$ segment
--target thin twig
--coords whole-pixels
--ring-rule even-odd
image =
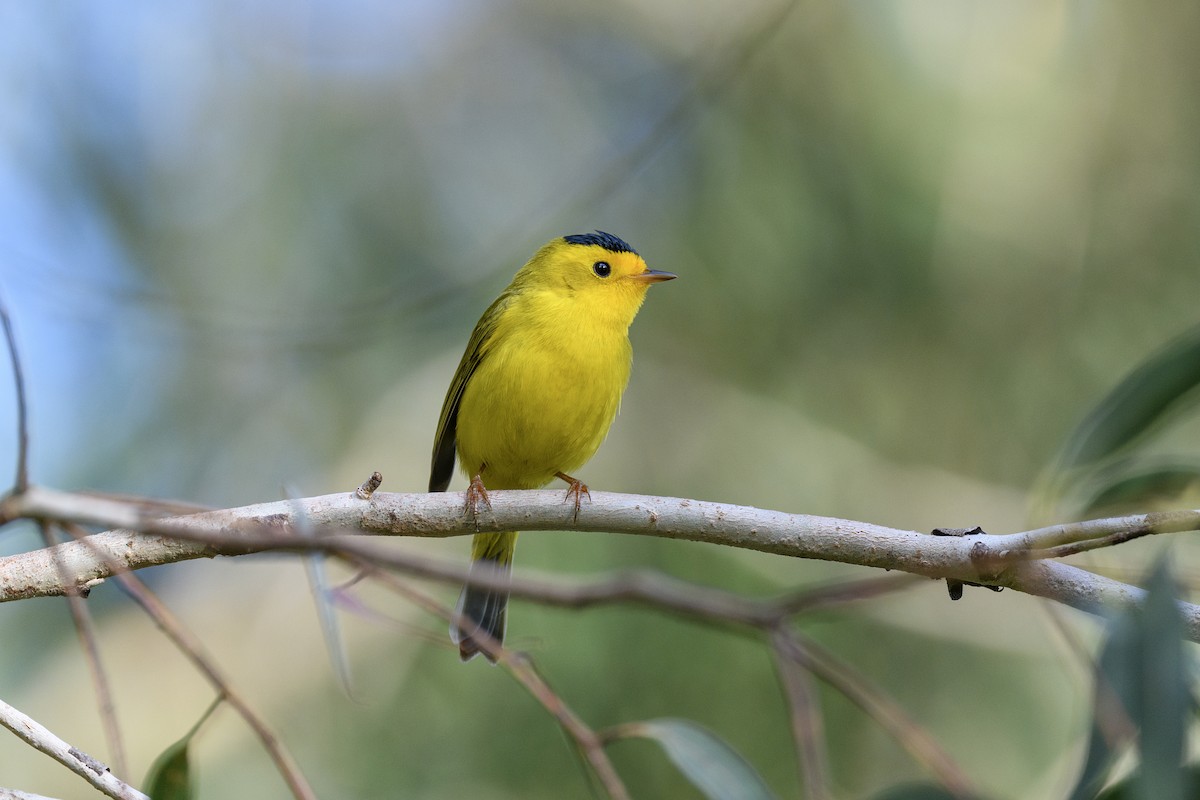
[[[119,565],[108,563],[116,579],[129,596],[137,602],[160,629],[206,678],[217,691],[239,714],[256,734],[297,800],[315,800],[315,795],[290,754],[261,718],[222,675],[212,659],[205,652],[202,645],[143,582],[134,575],[119,571]],[[77,544],[90,548],[92,537],[73,524],[67,522],[63,528],[77,539]]]
[[[1028,551],[1028,558],[1036,560],[1060,558],[1084,552],[1113,546],[1147,536],[1163,532],[1149,527],[1120,531],[1096,538],[1062,544],[1051,547]]]
[[[103,492],[92,490],[82,490],[77,493],[82,496],[123,503],[137,510],[142,518],[157,518],[197,514],[216,510],[213,506],[181,500],[158,498],[115,492]]]
[[[823,719],[815,689],[812,684],[811,675],[791,654],[793,649],[802,646],[794,637],[788,638],[782,623],[770,632],[770,640],[780,682],[788,701],[792,731],[801,783],[804,788],[803,796],[811,800],[823,800],[831,796],[828,779],[828,756],[825,746]],[[787,640],[786,644],[780,641],[781,637]]]
[[[1001,537],[1004,548],[1029,553],[1045,554],[1041,557],[1053,557],[1057,546],[1105,538],[1114,534],[1125,534],[1132,538],[1141,535],[1185,532],[1200,529],[1200,510],[1172,510],[1081,521],[1058,524]],[[988,536],[989,544],[998,540]]]
[[[0,699],[0,725],[7,728],[31,746],[49,756],[89,782],[94,787],[115,800],[150,800],[148,796],[117,778],[106,766],[61,739],[35,720]]]
[[[798,0],[784,0],[773,8],[767,8],[726,48],[706,47],[683,73],[692,77],[692,81],[671,105],[645,128],[646,134],[626,150],[609,159],[594,170],[590,181],[581,183],[578,179],[567,181],[563,188],[552,193],[544,213],[524,214],[524,220],[536,220],[537,230],[545,230],[547,220],[556,217],[568,219],[577,217],[581,210],[598,207],[631,175],[643,168],[660,149],[678,135],[703,101],[710,102],[729,89],[745,71],[750,62],[765,50],[770,40],[778,36],[787,20],[799,5]],[[522,240],[535,237],[525,235]]]
[[[23,493],[28,486],[28,425],[26,391],[23,371],[11,319],[4,302],[0,298],[0,324],[3,328],[13,374],[17,411],[17,459],[13,492],[17,494]]]
[[[109,748],[112,765],[116,774],[128,774],[122,738],[117,720],[111,687],[99,651],[94,622],[89,609],[79,592],[68,592],[65,596],[78,638],[82,647],[97,700],[101,722]],[[49,547],[56,543],[54,532],[50,524],[44,520],[38,520],[43,539]],[[66,582],[65,570],[61,570]]]
[[[0,800],[60,800],[57,798],[53,798],[38,794],[29,793],[21,791],[0,787]]]
[[[511,652],[505,663],[511,673],[553,716],[578,745],[583,756],[612,800],[629,800],[629,794],[604,748],[603,742],[594,730],[585,724],[563,700],[554,692],[534,667],[532,662],[525,653]]]
[[[1070,629],[1056,607],[1046,605],[1045,610],[1047,618],[1070,654],[1072,663],[1080,664],[1093,686],[1093,724],[1104,738],[1110,750],[1115,751],[1124,743],[1131,741],[1138,735],[1137,727],[1112,683],[1102,671],[1093,655]]]
[[[538,672],[527,655],[503,647],[484,632],[479,642],[484,652],[495,659],[496,664],[505,668],[555,719],[563,730],[575,743],[581,753],[612,800],[629,800],[629,794],[606,753],[601,738],[552,689]],[[357,562],[359,567],[376,577],[384,585],[430,613],[451,624],[457,622],[457,615],[452,610],[387,573],[368,563]]]
[[[586,212],[600,206],[633,175],[638,173],[697,116],[697,111],[726,93],[745,72],[751,61],[767,49],[771,39],[777,37],[800,4],[797,0],[783,0],[776,7],[764,9],[757,18],[746,24],[738,37],[721,36],[730,44],[699,47],[695,56],[678,71],[690,80],[674,99],[660,106],[663,110],[639,130],[646,132],[618,152],[589,159],[595,166],[582,181],[579,176],[568,176],[563,183],[547,192],[544,206],[539,212],[522,209],[515,223],[506,227],[517,231],[504,237],[509,241],[526,243],[541,236],[546,229],[571,224]],[[478,273],[472,278],[442,287],[419,298],[421,306],[442,304],[449,297],[496,278],[493,270]],[[489,242],[487,247],[462,259],[463,263],[509,264],[517,260],[519,253],[496,259],[494,242]],[[361,318],[362,309],[355,308],[355,319]],[[414,307],[418,303],[409,301],[404,307]]]
[[[221,673],[198,640],[188,631],[145,584],[133,574],[120,573],[115,576],[122,587],[146,612],[160,629],[192,663],[210,683],[243,718],[257,736],[296,800],[316,800],[316,796],[291,755],[265,722]]]
[[[782,622],[795,615],[870,599],[911,587],[919,583],[928,583],[922,577],[904,573],[873,575],[860,579],[836,581],[825,585],[794,590],[775,600],[766,602],[768,606],[765,615],[773,625]]]
[[[1091,675],[1094,669],[1094,660],[1090,649],[1070,627],[1060,607],[1045,603],[1039,605],[1050,628],[1054,633],[1054,640],[1060,644],[1060,649],[1064,652],[1063,660],[1075,664],[1077,668],[1076,677],[1081,678]]]
[[[870,683],[855,670],[812,641],[790,629],[779,627],[775,643],[780,652],[834,688],[866,713],[899,742],[916,760],[927,768],[953,796],[965,799],[979,797],[969,777],[928,732],[907,714],[892,698]]]

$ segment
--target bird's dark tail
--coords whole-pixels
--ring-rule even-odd
[[[456,608],[457,619],[450,626],[450,637],[459,647],[461,659],[465,662],[481,652],[488,661],[495,663],[495,657],[481,646],[476,636],[481,631],[497,645],[504,643],[509,595],[507,584],[511,571],[511,562],[516,536],[515,531],[496,534],[477,534],[469,578],[478,574],[499,577],[504,583],[504,587],[490,588],[467,583],[462,590]]]

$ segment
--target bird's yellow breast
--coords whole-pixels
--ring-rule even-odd
[[[483,471],[483,482],[490,488],[534,488],[546,485],[559,471],[569,472],[581,466],[598,450],[618,410],[621,395],[629,379],[632,357],[627,332],[633,313],[612,315],[588,300],[556,292],[532,290],[517,295],[501,314],[485,355],[464,390],[458,421],[458,453],[461,467],[469,476]]]

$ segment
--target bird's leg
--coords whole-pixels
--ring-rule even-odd
[[[574,499],[574,507],[573,522],[577,522],[581,504],[581,499],[582,495],[587,495],[590,503],[590,493],[586,484],[579,480],[560,471],[555,473],[555,475],[569,484],[564,501]]]
[[[465,493],[463,512],[470,516],[478,530],[479,505],[481,501],[490,511],[491,507],[489,497],[482,480],[482,469],[472,477]]]

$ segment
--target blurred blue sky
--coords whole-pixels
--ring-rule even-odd
[[[205,116],[209,97],[246,72],[274,68],[360,83],[385,74],[390,81],[428,64],[446,26],[463,24],[484,4],[467,2],[421,2],[185,3],[122,2],[118,7],[85,3],[5,4],[0,10],[0,90],[7,113],[0,117],[0,289],[16,325],[29,386],[35,475],[41,480],[72,483],[74,455],[84,434],[80,404],[112,408],[112,426],[87,433],[120,438],[139,422],[138,405],[152,406],[158,385],[136,377],[171,371],[171,351],[180,345],[179,303],[129,265],[130,252],[113,236],[112,218],[91,185],[78,183],[78,170],[87,166],[67,160],[89,149],[104,153],[106,166],[131,183],[202,161],[219,170],[239,143],[225,121]],[[161,214],[183,213],[192,225],[231,199],[226,195],[171,198],[161,204]],[[9,464],[16,450],[12,381],[0,380],[0,461]],[[235,175],[220,190],[237,192]]]

